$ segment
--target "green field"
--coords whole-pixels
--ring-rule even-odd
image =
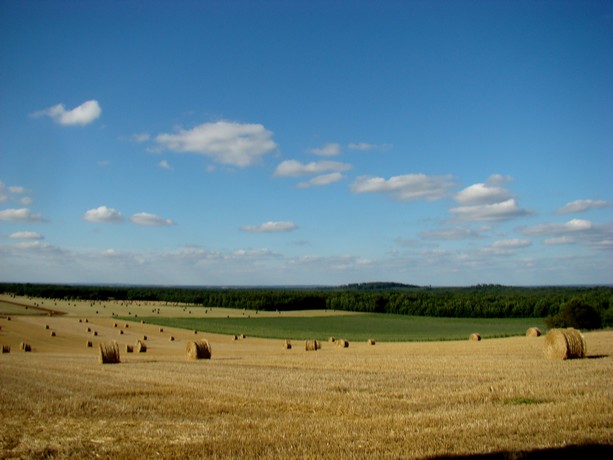
[[[466,339],[472,332],[477,332],[484,338],[502,337],[524,335],[527,327],[538,327],[544,331],[545,327],[542,319],[524,318],[512,319],[439,318],[381,314],[361,314],[346,316],[234,318],[209,318],[205,319],[187,318],[167,318],[153,317],[139,318],[147,323],[213,333],[233,335],[245,334],[250,337],[289,339],[304,339],[313,338],[324,340],[331,336],[357,341],[364,341],[371,338],[381,341],[433,341]],[[135,320],[124,316],[123,320]]]

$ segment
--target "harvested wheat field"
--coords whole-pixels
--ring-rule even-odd
[[[192,331],[132,323],[122,336],[117,335],[112,316],[87,318],[98,336],[87,333],[80,314],[54,317],[13,315],[10,322],[0,316],[0,343],[11,345],[12,352],[0,355],[0,458],[361,458],[424,458],[441,456],[528,452],[575,446],[575,452],[609,454],[613,445],[613,331],[585,332],[588,359],[548,360],[543,353],[544,337],[420,343],[353,343],[346,350],[325,341],[317,352],[307,352],[304,347],[283,348],[284,341],[261,339],[234,341],[232,336],[202,334],[215,351],[210,360],[188,360],[185,355],[186,344],[195,338]],[[116,340],[121,355],[119,364],[99,364],[98,345]],[[143,335],[147,335],[147,353],[124,353],[126,344],[135,344]],[[31,344],[31,353],[19,352],[20,342]],[[46,325],[58,334],[50,338]],[[93,341],[93,347],[84,347],[85,341]]]

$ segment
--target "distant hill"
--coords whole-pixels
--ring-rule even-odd
[[[420,286],[401,283],[395,282],[366,282],[362,283],[356,283],[345,285],[340,288],[353,289],[366,291],[370,291],[393,290],[400,289],[419,288]]]

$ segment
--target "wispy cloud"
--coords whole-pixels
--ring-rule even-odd
[[[250,232],[263,233],[268,233],[289,232],[294,230],[298,228],[296,224],[290,221],[269,221],[262,224],[254,226],[249,225],[241,227],[242,231]]]
[[[102,206],[86,211],[83,217],[84,220],[89,222],[104,223],[117,223],[123,221],[123,217],[121,213],[115,209],[105,206]]]
[[[31,231],[21,231],[19,232],[15,232],[8,235],[9,238],[16,239],[43,239],[44,237],[40,233]]]
[[[321,174],[329,171],[336,172],[345,171],[351,169],[351,165],[346,163],[331,161],[322,161],[312,162],[304,164],[296,160],[286,160],[278,165],[274,173],[275,176],[286,177],[295,177],[300,176]]]
[[[130,217],[131,222],[138,225],[149,226],[169,226],[174,225],[173,221],[157,215],[144,212],[140,212],[135,214]]]
[[[158,163],[158,165],[159,167],[166,170],[170,171],[173,169],[170,165],[167,160],[163,160]]]
[[[336,182],[340,180],[344,177],[341,173],[337,172],[328,174],[316,176],[307,181],[301,182],[296,186],[299,188],[307,188],[315,186],[323,186],[331,184]]]
[[[525,248],[531,246],[532,242],[528,240],[514,239],[510,239],[508,240],[500,240],[496,241],[486,248],[482,249],[482,252],[497,255],[506,255],[514,253],[516,250]]]
[[[43,220],[41,215],[33,212],[26,208],[22,208],[18,209],[8,209],[0,211],[0,221],[11,222],[39,222]]]
[[[309,152],[316,155],[321,156],[327,156],[327,157],[339,155],[342,151],[341,145],[337,143],[326,143],[323,147],[310,149]]]
[[[241,167],[248,167],[259,161],[261,157],[273,151],[278,146],[272,139],[273,133],[260,124],[246,124],[224,121],[219,121],[214,123],[205,123],[188,130],[181,129],[177,133],[171,134],[161,133],[156,138],[156,142],[165,148],[175,152],[193,153],[207,156],[219,163]]]
[[[349,143],[347,146],[348,149],[353,150],[367,151],[372,150],[384,150],[392,148],[392,144],[373,144],[362,142],[357,143]]]
[[[133,142],[139,143],[143,143],[149,141],[151,138],[150,134],[145,132],[140,132],[142,133],[137,133],[133,134],[130,138]]]
[[[351,186],[351,190],[355,193],[381,193],[388,194],[399,200],[406,201],[424,199],[431,201],[442,199],[448,194],[449,189],[453,186],[452,177],[448,175],[444,176],[428,176],[424,174],[406,174],[408,175],[394,176],[387,179],[379,177],[360,176],[355,180]]]
[[[484,238],[483,232],[490,229],[487,227],[482,227],[477,229],[466,227],[450,227],[429,231],[425,231],[418,234],[422,239],[433,240],[454,240],[475,239]]]
[[[576,200],[568,203],[564,206],[555,212],[560,215],[574,213],[584,212],[593,209],[600,209],[613,206],[613,202],[609,202],[600,200],[593,200],[590,199],[586,200]]]
[[[521,227],[517,229],[519,233],[525,235],[550,237],[545,239],[545,243],[550,245],[567,244],[583,244],[596,249],[613,249],[613,224],[596,224],[588,220],[580,219],[574,219],[561,223],[544,223],[529,227]]]
[[[64,104],[58,104],[52,107],[33,113],[32,116],[37,117],[45,116],[49,117],[59,124],[67,126],[75,125],[79,125],[83,126],[91,123],[99,117],[102,111],[100,106],[97,100],[89,100],[74,108],[67,110]]]

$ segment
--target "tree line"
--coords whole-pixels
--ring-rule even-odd
[[[135,286],[95,286],[16,283],[0,283],[0,292],[26,296],[60,299],[75,299],[97,301],[115,300],[126,301],[155,301],[201,305],[207,307],[241,308],[269,311],[280,311],[320,309],[442,317],[493,318],[558,318],[556,325],[564,324],[564,307],[572,300],[574,305],[585,306],[596,313],[601,326],[613,326],[613,287],[604,286],[590,287],[513,287],[497,285],[480,285],[468,287],[424,287],[394,283],[366,283],[332,287],[276,288],[206,288]]]

